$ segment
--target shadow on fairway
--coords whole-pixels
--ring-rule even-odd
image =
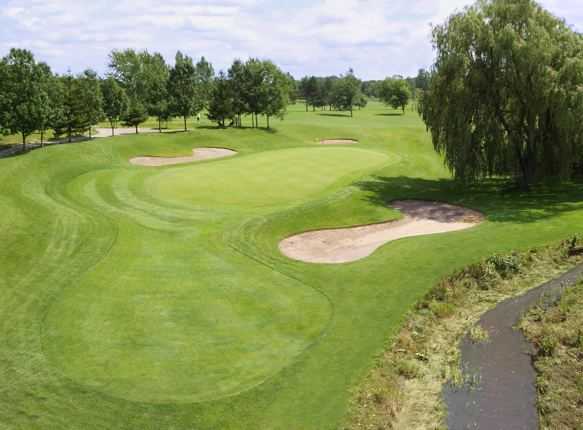
[[[335,117],[351,117],[350,114],[336,113],[324,113],[322,112],[317,114],[320,116]]]
[[[376,116],[397,117],[405,116],[404,115],[404,113],[378,113],[380,114],[376,114]]]
[[[272,127],[268,129],[264,127],[255,128],[246,126],[238,127],[234,127],[224,126],[226,127],[214,126],[205,125],[203,126],[198,126],[197,129],[204,130],[224,131],[230,129],[235,130],[258,131],[270,134],[277,134],[278,130]]]
[[[402,199],[409,199],[442,201],[467,207],[478,210],[486,214],[488,221],[504,223],[530,223],[552,218],[562,214],[583,209],[583,184],[572,182],[559,185],[539,185],[528,192],[516,190],[508,180],[488,180],[478,184],[464,186],[450,179],[431,180],[419,178],[377,176],[371,180],[357,183],[356,186],[369,193],[367,199],[376,205],[386,206],[392,201]]]

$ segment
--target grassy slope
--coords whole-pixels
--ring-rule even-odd
[[[534,309],[526,316],[521,325],[527,336],[537,349],[537,355],[534,362],[538,375],[537,379],[538,391],[538,406],[543,429],[583,429],[583,284],[581,283],[567,290],[557,304],[548,308],[541,306]]]
[[[416,115],[384,116],[385,109],[375,104],[351,118],[305,113],[300,105],[294,108],[284,122],[275,124],[277,131],[200,129],[188,134],[132,136],[50,148],[0,162],[0,203],[4,221],[0,226],[1,295],[0,308],[0,376],[5,383],[0,393],[0,417],[7,428],[198,428],[335,429],[345,412],[350,390],[371,366],[373,358],[397,329],[406,311],[442,276],[492,253],[542,244],[578,231],[583,220],[583,192],[576,184],[526,195],[500,192],[495,183],[464,191],[451,184]],[[378,221],[398,216],[385,205],[394,198],[440,199],[484,210],[490,221],[475,229],[452,234],[410,239],[390,244],[363,261],[341,266],[317,266],[288,261],[277,252],[278,240],[301,230]],[[128,157],[141,154],[188,154],[194,146],[226,146],[240,151],[238,158],[164,169],[145,169],[128,166]],[[361,140],[360,148],[322,148],[314,144],[319,138],[352,137]]]

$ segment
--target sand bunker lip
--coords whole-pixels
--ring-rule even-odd
[[[292,259],[309,263],[330,264],[339,264],[353,262],[368,257],[380,247],[389,242],[404,238],[418,236],[458,231],[471,228],[482,222],[484,218],[482,214],[476,211],[444,203],[412,200],[394,201],[391,206],[404,214],[404,218],[397,221],[390,221],[385,223],[347,228],[323,230],[303,233],[289,237],[280,242],[279,249],[286,256]]]
[[[225,148],[195,148],[192,156],[172,157],[163,157],[147,156],[137,157],[130,159],[130,163],[134,165],[149,167],[156,167],[190,163],[199,161],[229,157],[236,155],[238,152]]]
[[[352,145],[360,143],[357,140],[353,139],[346,139],[342,138],[344,139],[328,139],[320,140],[320,144],[323,145]]]

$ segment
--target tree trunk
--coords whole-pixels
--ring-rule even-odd
[[[23,132],[22,135],[22,144],[23,146],[22,147],[24,153],[26,150],[26,136]]]
[[[138,126],[140,125],[135,125],[136,134],[139,134],[139,131]]]
[[[186,132],[188,131],[187,126],[187,118],[186,116],[182,117],[184,118],[184,131]]]
[[[89,130],[89,140],[93,139],[92,138],[92,128],[90,125]]]
[[[306,112],[310,111],[309,110],[309,106],[307,102],[306,103]]]
[[[110,123],[111,127],[112,135],[112,137],[115,136],[115,128],[113,123],[114,122]]]
[[[159,133],[162,133],[161,124],[161,119],[162,118],[158,117],[159,129]]]
[[[353,108],[354,107],[350,106],[350,116],[353,117]]]
[[[268,114],[266,117],[267,125],[267,129],[270,129],[270,117]]]
[[[41,148],[44,147],[44,130],[41,130]]]

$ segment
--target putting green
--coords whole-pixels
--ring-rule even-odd
[[[325,296],[313,289],[262,266],[248,266],[242,256],[221,247],[217,238],[222,232],[214,217],[196,219],[183,208],[173,210],[166,205],[157,205],[135,190],[145,181],[157,200],[172,200],[184,206],[199,207],[236,206],[238,210],[288,203],[309,198],[356,172],[386,164],[390,157],[367,150],[303,148],[276,151],[197,166],[169,170],[161,174],[126,169],[101,171],[81,175],[68,185],[69,197],[81,196],[87,206],[97,206],[110,213],[121,210],[128,220],[120,226],[116,243],[110,254],[76,284],[68,288],[51,306],[45,321],[44,347],[53,363],[69,378],[114,396],[136,401],[164,403],[209,401],[232,395],[255,386],[288,365],[321,334],[330,317],[330,305]],[[165,213],[165,220],[153,216]],[[196,223],[188,229],[188,221]]]
[[[273,207],[288,204],[315,197],[342,179],[347,182],[357,174],[388,164],[389,157],[374,151],[349,148],[295,148],[276,151],[270,151],[243,158],[223,161],[220,165],[189,166],[170,170],[152,177],[147,183],[149,192],[160,200],[187,203],[199,206],[217,207],[228,206],[240,210],[244,208]]]

